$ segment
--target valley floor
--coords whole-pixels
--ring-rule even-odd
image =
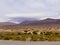
[[[26,33],[17,32],[13,33],[9,32],[4,33],[0,33],[0,40],[13,40],[26,41],[60,41],[60,33],[47,32],[41,32],[40,34],[36,34],[38,33],[34,31],[33,34],[25,32]]]

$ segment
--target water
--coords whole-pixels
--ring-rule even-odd
[[[54,42],[42,41],[35,41],[37,42],[31,41],[18,41],[6,40],[0,40],[0,45],[60,45],[60,42]]]

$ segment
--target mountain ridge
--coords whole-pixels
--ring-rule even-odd
[[[26,26],[51,26],[49,25],[55,26],[53,25],[57,26],[55,25],[60,25],[60,19],[56,19],[46,18],[48,19],[40,20],[27,20],[22,22],[18,24],[10,22],[0,22],[0,27],[5,28],[3,27],[7,28],[11,28],[15,27],[16,28]]]
[[[54,19],[49,18],[42,20],[30,21],[25,21],[19,24],[22,26],[34,26],[45,25],[60,25],[60,19]]]

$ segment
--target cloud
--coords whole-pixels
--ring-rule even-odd
[[[0,0],[0,16],[1,20],[0,21],[4,20],[8,20],[5,18],[13,17],[17,17],[21,16],[26,17],[39,17],[44,18],[51,17],[56,18],[60,18],[59,16],[60,16],[59,14],[60,10],[60,0]],[[58,17],[55,16],[59,15],[58,16]],[[1,17],[2,17],[2,18],[1,19]]]
[[[41,18],[52,17],[54,17],[58,15],[58,13],[54,12],[42,12],[38,13],[18,13],[6,14],[6,17],[10,17],[8,18],[13,17],[30,17]]]
[[[60,2],[59,0],[0,0],[0,10],[1,14],[4,13],[18,13],[19,11],[19,13],[23,12],[21,13],[26,12],[30,12],[34,13],[35,12],[39,12],[44,11],[42,12],[47,11],[47,12],[50,11],[59,11],[60,9],[59,3],[60,5],[59,1]]]

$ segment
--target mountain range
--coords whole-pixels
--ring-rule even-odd
[[[17,27],[17,26],[45,26],[45,25],[60,25],[60,19],[52,19],[52,18],[48,18],[43,20],[38,20],[33,18],[14,18],[12,21],[19,21],[20,23],[17,24],[12,22],[0,22],[0,28],[2,26],[2,27],[11,27],[12,26],[12,27],[15,27],[16,26]],[[22,19],[22,22],[21,19]],[[15,19],[16,19],[16,20]],[[17,20],[18,19],[18,20]]]
[[[54,19],[48,18],[43,20],[39,20],[29,21],[25,21],[19,24],[22,26],[36,26],[47,25],[60,25],[60,19]]]

